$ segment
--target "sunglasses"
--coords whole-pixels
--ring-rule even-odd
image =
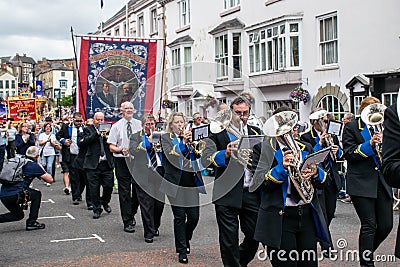
[[[73,120],[76,122],[83,122],[83,120]]]

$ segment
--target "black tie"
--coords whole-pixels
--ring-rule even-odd
[[[157,164],[156,151],[155,153],[154,148],[152,148],[150,152],[150,156],[149,154],[150,158],[151,164],[154,170],[157,168]]]
[[[100,155],[102,158],[105,154],[104,146],[103,141],[103,136],[100,136],[100,143],[101,151]]]
[[[128,139],[129,139],[132,133],[131,122],[128,121],[127,124],[127,133]]]

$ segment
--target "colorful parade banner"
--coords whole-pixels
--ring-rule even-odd
[[[43,96],[42,83],[42,81],[40,80],[36,80],[36,97],[38,97]]]
[[[35,99],[22,99],[18,100],[9,100],[7,101],[8,105],[8,118],[11,118],[15,120],[13,121],[23,121],[29,118],[31,120],[36,120],[36,110]]]
[[[0,104],[0,122],[3,122],[7,120],[7,108],[5,104]]]
[[[144,113],[153,113],[153,107],[157,106],[160,100],[158,99],[161,91],[161,76],[163,53],[164,45],[163,40],[144,40],[113,38],[94,37],[77,37],[79,75],[77,99],[79,111],[84,114],[85,119],[92,118],[95,113],[100,111],[104,113],[106,121],[118,121],[122,116],[120,109],[121,103],[128,101],[133,103],[135,110],[134,118],[141,119]]]

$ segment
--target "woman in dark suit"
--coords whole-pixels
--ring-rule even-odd
[[[28,148],[35,145],[35,142],[33,133],[29,133],[27,123],[23,123],[19,125],[18,133],[15,140],[16,152],[18,155],[22,155],[24,156]]]
[[[359,237],[359,253],[361,266],[374,266],[373,259],[373,253],[385,239],[390,232],[393,226],[392,194],[391,189],[386,183],[380,170],[381,166],[375,150],[375,144],[381,141],[382,133],[372,133],[367,125],[360,118],[346,124],[343,133],[343,139],[344,155],[347,161],[347,191],[353,202],[357,214],[361,223],[361,227]],[[379,99],[372,97],[366,97],[361,103],[360,108],[360,112],[369,105],[375,103],[380,103]]]
[[[383,136],[382,153],[383,151],[383,172],[385,180],[389,186],[396,188],[400,188],[400,142],[399,141],[400,125],[398,104],[400,107],[400,102],[398,98],[397,103],[387,108],[384,115],[385,129]],[[400,259],[400,223],[397,230],[397,235],[395,251],[395,256]]]
[[[176,252],[179,253],[179,263],[188,264],[187,254],[190,254],[190,246],[189,242],[198,223],[199,219],[199,191],[197,186],[202,186],[201,176],[197,173],[193,171],[193,167],[195,156],[190,146],[191,131],[185,132],[185,119],[183,114],[179,112],[171,113],[167,126],[166,134],[162,136],[163,159],[162,163],[165,171],[164,178],[160,189],[166,193],[170,201],[174,218],[174,231]]]

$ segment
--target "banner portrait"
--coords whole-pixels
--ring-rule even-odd
[[[159,97],[161,91],[162,75],[161,75],[164,44],[162,40],[143,40],[99,37],[77,37],[79,76],[77,98],[79,110],[84,115],[85,119],[92,118],[95,113],[100,111],[104,113],[106,121],[116,121],[123,117],[120,110],[121,103],[128,101],[133,103],[135,110],[134,117],[140,120],[144,113],[152,113],[154,108],[160,101]]]

